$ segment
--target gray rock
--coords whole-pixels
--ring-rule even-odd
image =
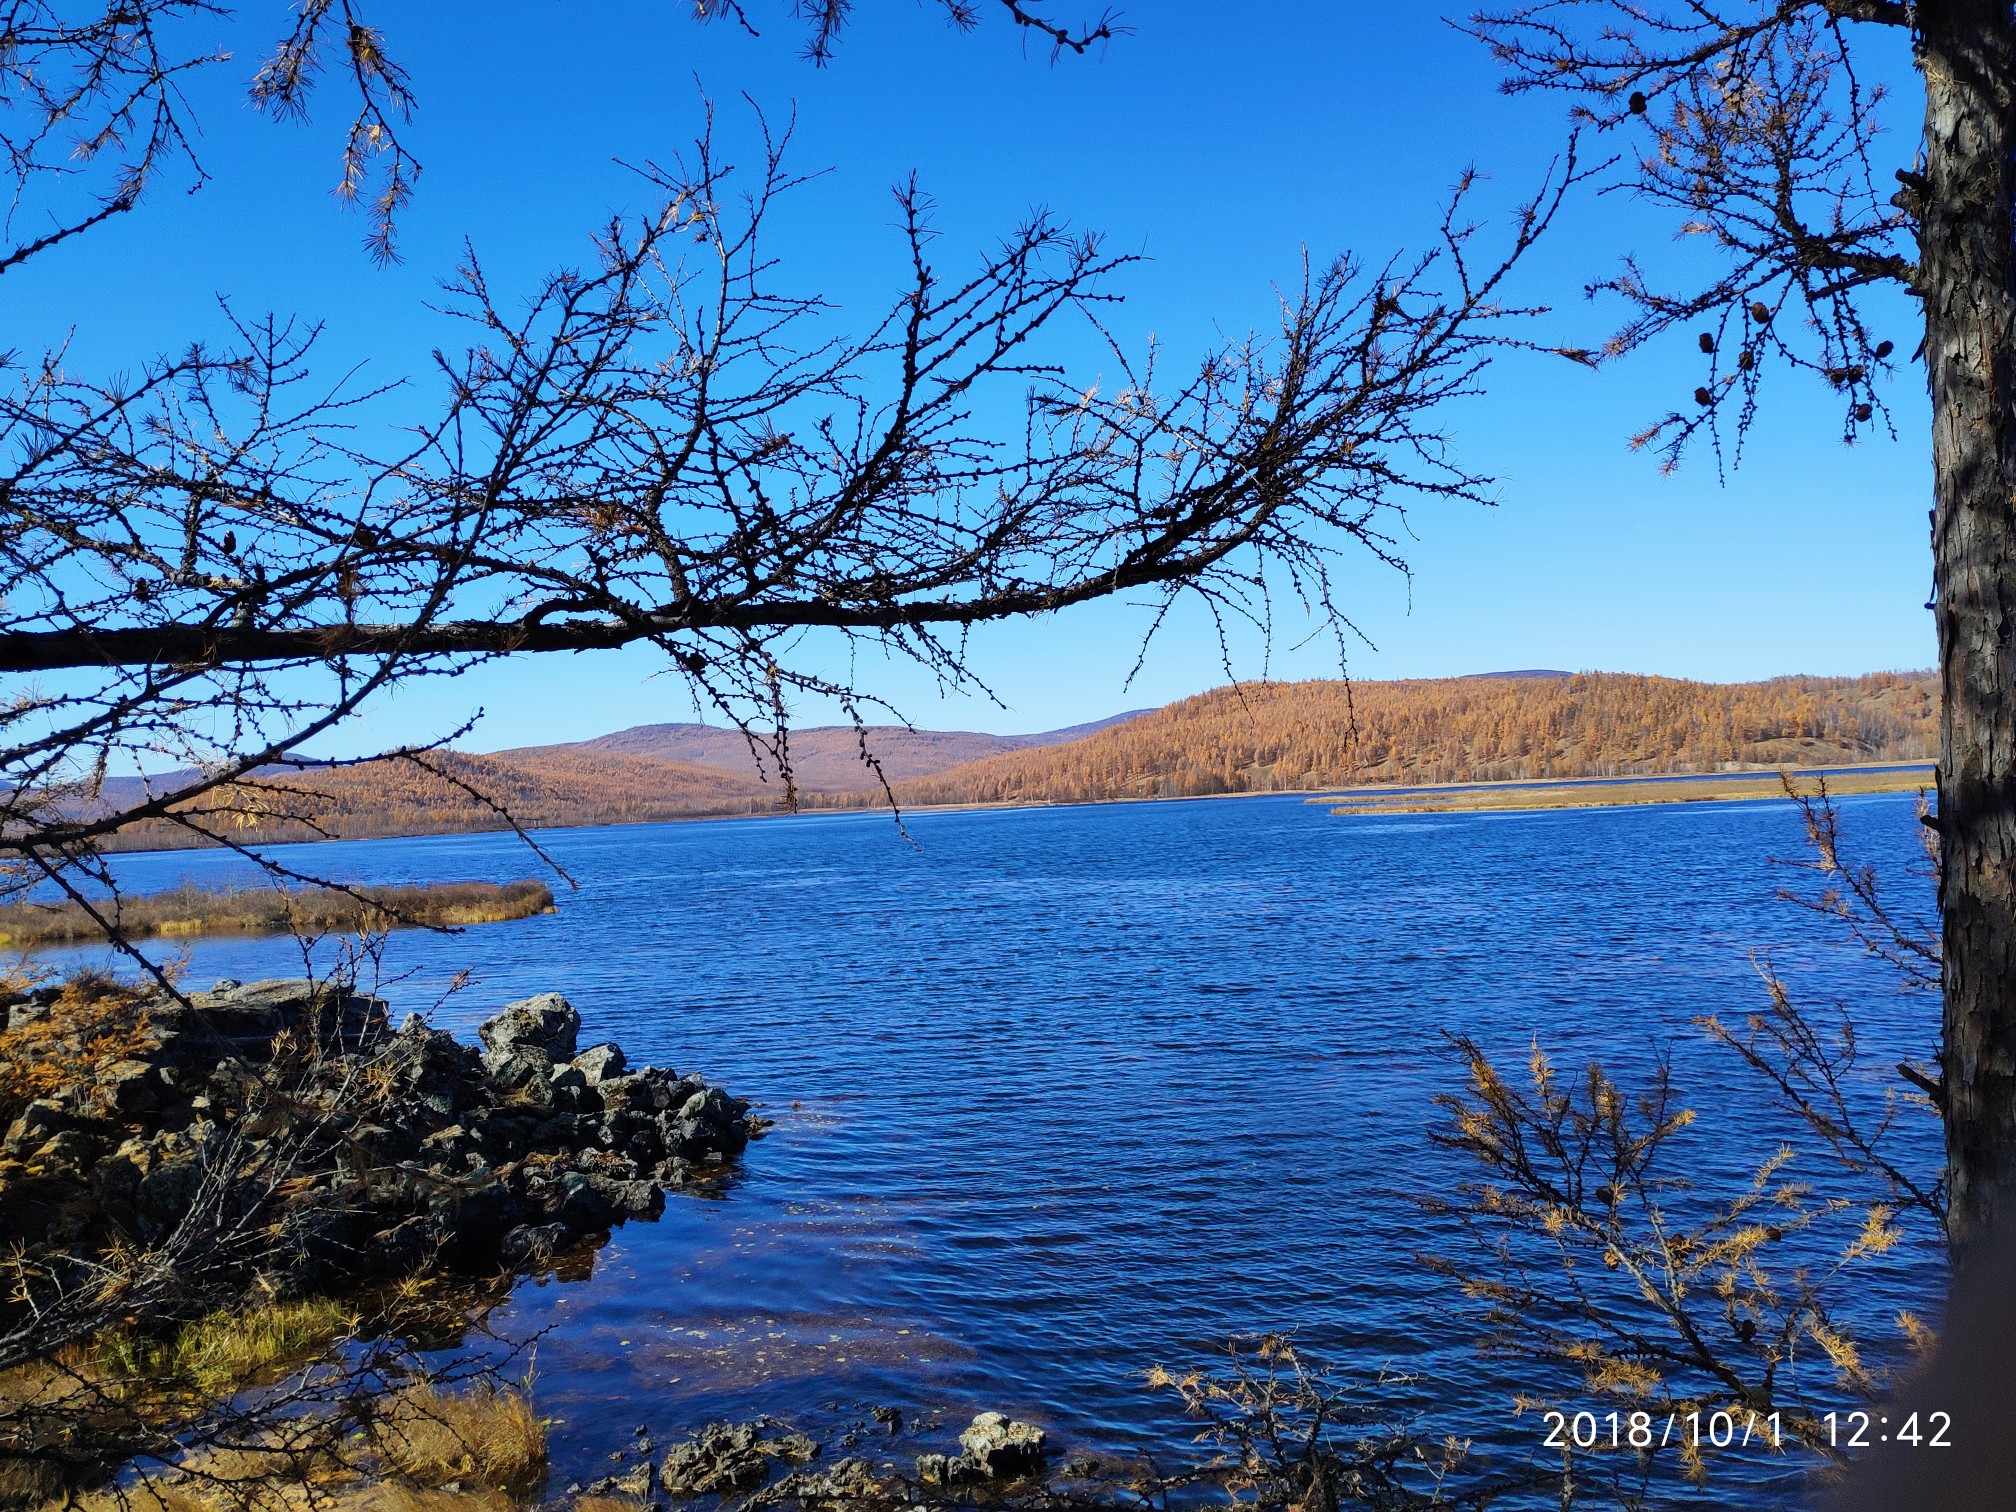
[[[320,1031],[338,1030],[345,1045],[357,1046],[387,1034],[387,1006],[382,1000],[353,993],[344,987],[293,978],[273,978],[243,984],[227,978],[208,993],[194,994],[190,1000],[212,1030],[241,1043],[241,1049],[270,1048],[271,1037],[280,1031],[311,1023]]]
[[[515,1044],[487,1051],[482,1057],[482,1064],[487,1077],[501,1091],[516,1092],[530,1088],[537,1088],[542,1102],[550,1096],[551,1061],[535,1051]]]
[[[97,1084],[113,1111],[121,1115],[129,1115],[151,1111],[157,1106],[161,1087],[161,1079],[150,1063],[134,1060],[121,1060],[103,1068],[96,1078]]]
[[[652,1088],[643,1076],[631,1074],[608,1076],[598,1084],[596,1089],[604,1108],[611,1114],[627,1111],[652,1112]]]
[[[152,1240],[167,1235],[193,1207],[203,1183],[204,1170],[194,1154],[182,1154],[156,1164],[139,1183],[134,1200],[144,1237]]]
[[[592,1047],[573,1058],[572,1066],[581,1072],[590,1086],[595,1086],[607,1079],[622,1075],[626,1068],[626,1060],[621,1048],[612,1043],[603,1043]]]
[[[756,1448],[761,1424],[731,1424],[723,1422],[708,1425],[695,1438],[670,1450],[659,1470],[660,1486],[671,1496],[684,1498],[752,1489],[770,1478],[770,1460]]]
[[[928,1485],[944,1485],[949,1483],[951,1462],[944,1453],[927,1453],[916,1457],[915,1467],[918,1480]]]
[[[756,1451],[768,1457],[786,1460],[799,1464],[809,1463],[819,1457],[820,1445],[807,1435],[799,1432],[790,1432],[773,1439],[761,1440],[754,1445]]]
[[[475,1138],[463,1125],[454,1124],[426,1136],[421,1142],[421,1152],[437,1160],[457,1160],[477,1149]]]
[[[9,1126],[5,1138],[5,1147],[9,1153],[24,1154],[44,1144],[58,1133],[75,1126],[77,1118],[59,1102],[51,1099],[36,1099],[28,1104],[18,1118]]]
[[[30,1000],[11,1004],[6,1013],[5,1028],[10,1032],[19,1031],[49,1016],[51,1010],[48,1004]]]
[[[569,1242],[570,1232],[564,1224],[555,1222],[541,1225],[521,1225],[505,1234],[500,1244],[501,1256],[509,1266],[530,1268],[544,1265]]]
[[[659,1216],[667,1189],[708,1173],[749,1134],[745,1104],[660,1068],[630,1071],[618,1046],[604,1044],[575,1055],[578,1015],[554,993],[510,1003],[484,1026],[482,1051],[412,1015],[393,1032],[382,1001],[294,978],[240,983],[226,979],[188,1006],[165,999],[145,1004],[130,1061],[96,1065],[47,1099],[20,1108],[0,1141],[0,1153],[33,1197],[32,1211],[4,1215],[36,1257],[57,1257],[102,1231],[142,1245],[161,1241],[215,1180],[232,1180],[232,1166],[213,1157],[219,1139],[241,1140],[256,1157],[306,1116],[329,1116],[330,1140],[273,1208],[286,1236],[285,1280],[310,1288],[440,1263],[546,1270],[616,1223]],[[308,1031],[333,1074],[303,1089],[298,1110],[260,1098],[259,1088],[278,1035]],[[771,1463],[808,1457],[812,1441],[765,1426],[767,1439],[729,1437],[724,1448]],[[385,1095],[366,1110],[340,1104],[336,1087],[385,1067]],[[2,1051],[61,1066],[63,1046],[35,1042]],[[0,994],[0,1016],[45,1006],[40,993]],[[728,1487],[754,1472],[728,1464],[699,1475]]]
[[[549,1083],[553,1103],[557,1111],[568,1113],[592,1113],[600,1110],[600,1099],[593,1092],[585,1075],[572,1064],[560,1064],[553,1070]]]
[[[537,1051],[553,1061],[566,1061],[575,1058],[580,1020],[578,1012],[558,993],[546,993],[508,1004],[478,1028],[481,1042],[493,1052],[513,1048]]]
[[[591,1483],[586,1489],[588,1496],[623,1496],[642,1502],[650,1499],[653,1488],[654,1471],[649,1464],[645,1462],[622,1474],[609,1476]]]
[[[960,1434],[961,1461],[981,1478],[989,1480],[1009,1480],[1035,1473],[1044,1466],[1046,1437],[1045,1431],[1031,1424],[1011,1420],[999,1412],[983,1412]]]
[[[824,1475],[795,1472],[772,1489],[778,1505],[794,1498],[800,1506],[826,1505],[889,1506],[899,1504],[877,1477],[869,1461],[860,1457],[848,1457],[839,1461]]]

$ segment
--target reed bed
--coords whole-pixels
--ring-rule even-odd
[[[401,927],[449,927],[520,919],[554,910],[553,894],[542,882],[523,880],[504,884],[477,882],[289,890],[271,887],[212,890],[185,884],[170,891],[105,900],[93,906],[129,938],[215,934],[331,934],[381,931]],[[0,906],[0,948],[24,949],[103,940],[105,928],[82,904],[66,899],[55,903],[21,902]]]

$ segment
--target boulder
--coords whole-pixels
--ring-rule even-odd
[[[529,1100],[543,1106],[550,1103],[552,1062],[534,1049],[518,1045],[508,1045],[485,1052],[481,1063],[488,1080],[503,1092],[529,1092]]]
[[[1035,1425],[1011,1420],[999,1412],[982,1412],[959,1437],[963,1453],[952,1464],[954,1478],[977,1478],[987,1480],[1013,1480],[1041,1471],[1044,1463],[1047,1434]]]
[[[104,1102],[115,1114],[126,1116],[153,1111],[157,1106],[164,1082],[155,1067],[147,1062],[135,1060],[120,1060],[99,1070],[96,1087]]]
[[[389,1030],[387,1006],[382,1000],[307,979],[277,978],[245,983],[223,978],[210,992],[191,995],[190,1003],[198,1010],[207,1029],[232,1041],[241,1053],[255,1054],[270,1048],[275,1035],[306,1027],[339,1038],[346,1047],[358,1048],[382,1038]]]
[[[678,1110],[681,1120],[696,1120],[718,1127],[725,1127],[739,1117],[741,1111],[734,1100],[719,1088],[707,1088],[693,1093]]]
[[[736,1424],[721,1422],[708,1425],[693,1439],[672,1449],[659,1468],[661,1489],[675,1498],[687,1498],[754,1489],[770,1477],[770,1460],[757,1448],[762,1423]]]
[[[546,993],[510,1003],[479,1027],[479,1038],[492,1052],[515,1048],[536,1051],[551,1061],[571,1061],[576,1054],[580,1016],[564,997],[556,993]]]
[[[592,1046],[572,1059],[572,1066],[582,1073],[588,1085],[595,1086],[608,1079],[622,1075],[626,1068],[626,1060],[621,1048],[611,1042]]]

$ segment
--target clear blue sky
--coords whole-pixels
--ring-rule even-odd
[[[503,0],[481,8],[383,4],[374,15],[421,99],[409,137],[426,165],[398,268],[374,268],[358,249],[363,224],[330,200],[342,107],[333,88],[307,126],[276,125],[252,114],[238,93],[285,17],[279,5],[251,0],[214,26],[236,59],[200,95],[214,180],[194,195],[164,184],[137,215],[0,279],[7,346],[72,338],[72,362],[102,371],[219,331],[215,298],[327,320],[331,362],[365,362],[374,377],[416,373],[415,404],[426,403],[428,350],[454,333],[425,307],[468,236],[502,285],[580,258],[596,221],[649,198],[618,161],[670,156],[699,129],[702,89],[720,101],[720,137],[730,149],[754,139],[744,92],[774,117],[798,111],[798,166],[833,170],[794,202],[774,243],[793,281],[869,315],[890,293],[899,255],[887,187],[914,169],[938,201],[948,264],[1043,205],[1152,259],[1125,279],[1124,331],[1185,355],[1270,318],[1274,284],[1295,279],[1301,257],[1424,245],[1449,184],[1471,162],[1492,177],[1486,197],[1500,209],[1535,185],[1564,135],[1561,102],[1500,96],[1491,60],[1428,5],[1304,0],[1235,7],[1207,0],[1140,0],[1123,17],[1134,30],[1090,58],[1056,61],[994,20],[962,36],[927,2],[867,0],[837,62],[819,71],[802,61],[784,0],[750,0],[765,36],[690,22],[685,4]],[[1831,396],[1782,382],[1743,467],[1721,483],[1705,454],[1673,478],[1624,442],[1699,382],[1694,353],[1677,345],[1595,374],[1555,360],[1519,359],[1497,368],[1489,395],[1453,415],[1466,462],[1499,478],[1497,508],[1427,505],[1412,514],[1412,585],[1369,562],[1346,581],[1345,606],[1372,643],[1351,650],[1354,677],[1430,676],[1519,667],[1603,668],[1722,680],[1929,665],[1927,416],[1915,376],[1892,394],[1901,439],[1843,447]],[[1007,707],[941,694],[915,669],[862,663],[859,676],[919,725],[1015,731],[1056,727],[1186,695],[1226,680],[1207,622],[1185,617],[1164,631],[1131,689],[1123,686],[1147,617],[1123,604],[982,631],[974,662]],[[571,738],[693,713],[647,653],[517,663],[390,702],[349,738],[357,747],[436,733],[482,707],[477,748]],[[1525,276],[1524,296],[1556,304],[1561,338],[1595,346],[1619,316],[1579,294],[1627,249],[1670,258],[1671,227],[1618,198],[1583,197]],[[1334,646],[1288,651],[1289,631],[1270,662],[1274,676],[1336,675]],[[1233,669],[1244,677],[1269,669],[1256,645],[1236,646]],[[1916,344],[1900,305],[1896,343]]]

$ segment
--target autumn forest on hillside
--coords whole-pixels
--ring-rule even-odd
[[[1423,784],[1712,771],[1748,767],[1803,767],[1930,758],[1936,751],[1936,685],[1930,674],[1884,674],[1852,679],[1790,678],[1728,686],[1635,675],[1597,673],[1556,678],[1464,679],[1349,683],[1331,680],[1213,690],[1072,745],[998,757],[902,786],[898,794],[911,803],[1050,802],[1300,791],[1369,783]]]
[[[1929,672],[1838,678],[1793,677],[1729,685],[1623,674],[1233,685],[1190,698],[1073,740],[1004,752],[891,783],[902,806],[1071,802],[1317,791],[1350,785],[1444,783],[1792,768],[1928,760],[1936,754],[1936,682]],[[616,750],[604,739],[491,754],[438,753],[428,763],[380,762],[262,778],[207,801],[232,817],[234,838],[350,838],[524,827],[600,825],[777,812],[786,807],[785,784],[738,740],[713,740],[708,763],[661,759],[642,740]],[[793,772],[801,809],[870,807],[888,802],[866,765],[836,761],[828,748],[855,741],[855,732],[809,731],[807,745],[828,754],[815,766]],[[133,849],[188,844],[189,831],[156,822],[121,837]],[[247,826],[244,814],[259,807],[298,812],[304,805],[318,816],[315,829],[292,818]],[[909,731],[894,727],[866,731],[867,749],[909,741]]]

